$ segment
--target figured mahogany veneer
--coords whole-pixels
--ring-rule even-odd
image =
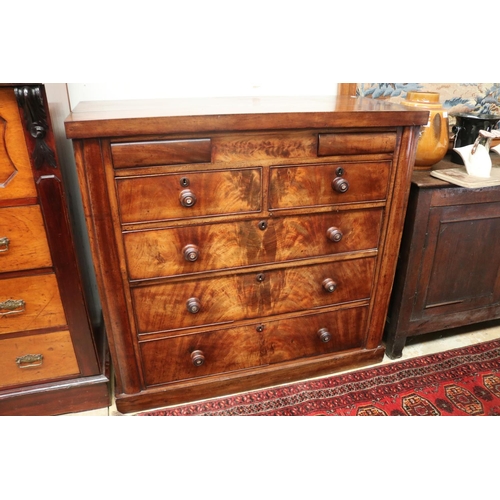
[[[66,132],[73,142],[101,299],[115,367],[117,408],[126,412],[206,398],[324,374],[381,360],[384,352],[381,339],[397,258],[419,128],[427,122],[428,113],[374,101],[346,98],[226,98],[108,103],[81,103],[66,120]]]

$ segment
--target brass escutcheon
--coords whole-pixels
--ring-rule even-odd
[[[6,237],[0,237],[0,253],[3,253],[8,251],[9,250],[9,246],[10,240]]]
[[[33,367],[41,366],[43,362],[43,354],[26,354],[26,355],[16,358],[16,363],[19,368],[23,369]]]
[[[8,300],[0,303],[0,311],[5,310],[7,312],[0,312],[0,316],[5,316],[7,315],[23,313],[25,310],[25,301],[21,299],[17,300],[9,299]]]

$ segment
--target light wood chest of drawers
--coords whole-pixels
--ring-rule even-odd
[[[52,415],[101,408],[109,405],[108,379],[105,362],[105,340],[103,330],[91,321],[79,263],[72,232],[65,187],[57,155],[44,85],[15,85],[1,84],[0,89],[0,415]]]
[[[163,406],[317,376],[382,360],[384,352],[381,340],[397,258],[419,129],[427,120],[428,113],[373,101],[340,98],[258,98],[169,100],[136,102],[80,103],[66,121],[66,133],[73,141],[94,259],[116,374],[117,407],[122,413]]]

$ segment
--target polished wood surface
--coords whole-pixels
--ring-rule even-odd
[[[75,139],[95,137],[124,137],[128,136],[164,133],[188,133],[204,130],[213,132],[232,130],[257,130],[322,128],[373,127],[373,112],[377,113],[377,127],[387,127],[423,125],[427,123],[428,112],[409,110],[402,114],[403,107],[378,100],[366,99],[357,99],[343,96],[325,97],[278,97],[199,98],[123,101],[80,102],[65,122],[67,137]]]
[[[395,271],[419,129],[429,114],[374,101],[345,98],[228,98],[80,104],[65,122],[67,135],[73,140],[87,223],[116,375],[117,408],[125,412],[246,390],[327,373],[343,368],[382,360],[381,338]],[[204,143],[205,157],[195,148]]]

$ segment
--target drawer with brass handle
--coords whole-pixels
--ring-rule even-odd
[[[66,319],[59,292],[56,279],[54,274],[46,274],[0,280],[0,334],[47,328],[62,327],[66,325]]]
[[[0,272],[18,271],[51,267],[52,263],[41,210],[38,205],[0,208]]]
[[[0,383],[1,387],[37,382],[50,379],[73,376],[78,374],[79,370],[70,335],[68,331],[61,331],[51,333],[4,339],[0,340]]]

